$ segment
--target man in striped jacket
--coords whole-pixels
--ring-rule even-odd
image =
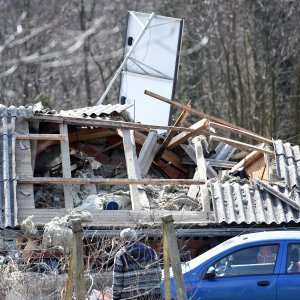
[[[114,259],[113,278],[113,300],[123,299],[142,300],[154,300],[161,299],[161,291],[160,287],[161,281],[161,270],[156,252],[150,247],[138,241],[136,232],[132,228],[127,228],[121,231],[120,235],[124,243],[123,247],[118,251]]]

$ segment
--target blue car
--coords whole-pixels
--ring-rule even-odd
[[[228,240],[190,261],[183,268],[183,277],[188,299],[203,300],[260,300],[300,300],[300,231],[285,231],[271,231],[247,234],[235,237]],[[171,299],[177,299],[174,278],[171,278]],[[161,288],[164,292],[164,281]]]

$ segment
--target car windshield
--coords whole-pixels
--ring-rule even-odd
[[[232,238],[224,242],[209,250],[195,258],[188,262],[188,270],[186,269],[182,271],[185,272],[186,272],[196,267],[200,264],[208,260],[212,257],[221,252],[229,248],[236,242],[236,238]]]

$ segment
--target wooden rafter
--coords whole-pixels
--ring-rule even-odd
[[[245,143],[239,142],[231,139],[213,135],[211,135],[210,138],[211,140],[220,141],[221,141],[228,144],[233,146],[239,149],[249,152],[253,150],[259,152],[264,153],[269,155],[274,156],[274,153],[271,151],[267,149],[262,148]]]
[[[173,149],[175,148],[186,141],[191,137],[196,135],[204,129],[208,127],[209,125],[209,120],[205,119],[200,120],[188,128],[194,130],[191,132],[182,132],[178,134],[174,137],[172,139],[167,147],[169,149]]]
[[[216,117],[211,116],[207,114],[200,112],[195,109],[187,107],[187,106],[154,93],[149,91],[145,90],[145,94],[149,96],[157,99],[167,103],[183,110],[185,110],[197,115],[203,118],[208,118],[211,122],[211,126],[221,129],[251,137],[251,138],[270,144],[272,144],[272,140],[266,138],[252,132],[248,130],[231,123]]]

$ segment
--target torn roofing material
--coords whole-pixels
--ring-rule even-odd
[[[233,182],[228,181],[224,182],[216,181],[211,184],[211,196],[214,214],[216,223],[225,223],[229,224],[234,223],[238,224],[245,223],[249,224],[254,223],[260,224],[262,223],[269,224],[274,223],[279,224],[291,222],[300,223],[300,212],[278,198],[273,194],[261,188],[256,185],[252,186],[241,181],[236,180]],[[300,193],[294,190],[292,194],[284,187],[277,185],[271,185],[274,189],[288,197],[293,199],[295,203],[300,204]]]
[[[273,141],[276,164],[277,175],[285,180],[285,184],[291,189],[295,188],[300,189],[300,150],[299,146],[295,145],[294,146],[289,143],[284,143],[280,140]]]
[[[59,115],[61,116],[68,117],[89,117],[94,118],[101,117],[106,115],[110,115],[113,113],[117,113],[119,114],[123,112],[132,105],[127,104],[123,105],[119,104],[114,104],[116,105],[107,104],[109,105],[101,105],[76,109],[64,111],[60,111]]]

